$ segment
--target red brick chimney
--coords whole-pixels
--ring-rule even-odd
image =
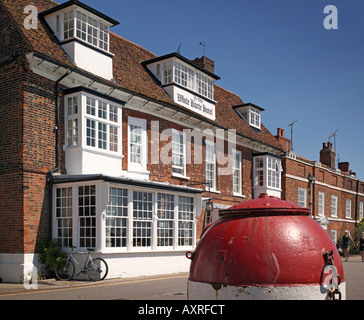
[[[282,146],[284,151],[286,152],[290,151],[291,147],[291,140],[285,137],[284,134],[284,129],[278,128],[277,129],[277,135],[275,137]]]
[[[326,165],[331,168],[335,168],[335,152],[332,148],[332,143],[330,142],[326,143],[323,143],[323,147],[321,151],[320,152],[320,162],[325,165]]]
[[[192,63],[212,73],[214,73],[214,65],[215,67],[214,61],[204,56],[200,58],[196,58],[193,60],[191,60]]]
[[[338,168],[343,172],[349,172],[349,162],[342,162],[338,163]]]

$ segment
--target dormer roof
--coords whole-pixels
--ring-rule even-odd
[[[119,22],[87,5],[77,0],[69,0],[69,1],[51,8],[43,11],[39,13],[38,17],[44,17],[48,15],[56,12],[71,6],[76,5],[81,8],[86,10],[87,11],[92,13],[102,19],[109,22],[112,26],[115,26],[120,24]]]

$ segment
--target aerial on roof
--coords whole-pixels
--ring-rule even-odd
[[[59,65],[66,66],[71,70],[88,74],[91,79],[97,78],[108,85],[132,92],[141,96],[173,107],[198,117],[195,113],[174,102],[161,85],[146,68],[146,64],[168,56],[159,57],[138,45],[115,34],[110,31],[110,53],[114,54],[113,59],[113,81],[106,80],[78,68],[62,48],[59,42],[43,18],[44,16],[68,6],[75,5],[87,10],[114,25],[118,24],[117,21],[76,0],[72,0],[60,5],[52,0],[0,0],[0,4],[8,13],[10,17],[25,40],[28,52],[33,52]],[[215,84],[214,89],[214,99],[216,103],[216,116],[215,120],[206,119],[206,121],[226,129],[236,129],[238,136],[267,145],[278,152],[282,152],[282,147],[278,140],[261,124],[261,130],[254,130],[247,122],[242,120],[233,107],[245,105],[242,99],[237,95]],[[29,5],[34,5],[39,12],[40,22],[37,29],[24,29],[24,20],[26,16],[23,8]],[[170,56],[174,56],[199,68],[191,61],[181,56],[177,53],[171,53]],[[217,81],[219,77],[207,70],[203,71]],[[258,106],[258,110],[264,110]]]

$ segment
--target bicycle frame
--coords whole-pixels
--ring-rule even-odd
[[[84,263],[84,264],[83,268],[73,256],[73,252],[71,251],[68,257],[68,261],[72,260],[78,267],[80,270],[80,271],[76,276],[80,275],[82,272],[82,274],[86,274],[87,272],[87,265],[88,261],[92,261],[90,262],[92,263],[94,268],[96,268],[98,267],[93,264],[93,260],[90,251],[87,252],[87,256]]]

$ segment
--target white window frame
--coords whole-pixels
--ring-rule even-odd
[[[330,235],[331,239],[335,245],[337,242],[337,237],[338,231],[335,229],[331,229],[331,233]]]
[[[91,234],[84,234],[84,245],[95,244],[95,248],[98,252],[107,253],[130,252],[155,252],[189,250],[194,248],[196,244],[196,215],[200,208],[198,199],[202,196],[179,192],[132,186],[100,181],[92,181],[88,182],[77,182],[54,185],[53,198],[53,225],[52,232],[53,238],[62,238],[64,247],[71,243],[83,252],[86,247],[80,247],[81,231],[88,229],[92,230]],[[92,187],[96,190],[95,198],[93,203],[84,201],[79,203],[80,198],[89,199],[89,195],[81,196],[79,192],[80,188]],[[151,202],[148,198],[149,209],[133,199],[134,193],[151,194]],[[96,223],[92,226],[79,224],[81,220],[92,219]],[[158,194],[169,201],[168,207],[158,202]],[[148,234],[142,234],[136,235],[135,231],[148,229]],[[93,215],[89,216],[85,213],[91,213],[91,206]],[[80,207],[83,213],[79,217]],[[143,246],[136,246],[141,241]],[[67,218],[67,224],[62,223]],[[112,196],[112,188],[115,192]],[[168,226],[162,225],[168,222]]]
[[[242,195],[242,152],[234,149],[232,151],[233,162],[232,160],[232,179],[233,195],[240,196]],[[234,176],[237,175],[238,183],[234,183]]]
[[[110,156],[122,158],[122,106],[113,102],[91,94],[80,91],[80,92],[69,94],[64,97],[65,101],[65,144],[64,149],[81,148],[85,150],[92,150],[96,152],[105,154]],[[73,108],[69,105],[70,97],[73,101],[74,96],[77,98],[77,113],[69,114],[69,110]],[[88,136],[88,129],[93,131],[93,136]],[[87,104],[87,101],[95,101],[94,105]],[[88,137],[94,142],[88,144]],[[77,126],[69,127],[77,121]]]
[[[273,157],[269,156],[268,155],[266,159],[267,169],[267,187],[272,189],[279,190],[281,189],[281,172],[283,171],[281,165],[281,161]]]
[[[102,20],[97,16],[83,10],[79,8],[75,8],[70,10],[65,10],[62,14],[62,23],[59,24],[60,28],[56,32],[60,35],[60,39],[65,41],[72,39],[78,39],[102,51],[109,52],[110,46],[110,40],[109,31],[110,25],[106,21]],[[67,15],[67,20],[64,19]],[[78,18],[81,16],[81,19]]]
[[[300,206],[305,208],[307,205],[307,190],[304,188],[298,188],[298,197],[297,204]]]
[[[141,171],[146,172],[147,170],[148,145],[147,132],[147,123],[146,119],[136,118],[132,117],[128,117],[128,171]],[[132,146],[131,135],[131,126],[136,125],[141,128],[140,145],[140,162],[133,162],[131,155]]]
[[[186,135],[183,131],[179,131],[175,129],[172,129],[172,176],[183,178],[188,178],[186,175],[186,156],[187,150],[186,143]],[[173,158],[176,157],[180,157],[182,160],[182,167],[175,164],[174,165]],[[182,153],[179,145],[181,145],[180,140],[181,136],[182,138]],[[177,136],[179,141],[175,141]],[[181,172],[176,171],[181,169]]]
[[[345,212],[345,218],[348,219],[352,219],[351,204],[352,200],[351,202],[351,199],[346,199]]]
[[[205,142],[205,181],[207,184],[210,180],[211,182],[212,183],[206,185],[206,190],[212,191],[216,191],[216,171],[217,173],[216,166],[216,144],[213,142],[206,139]],[[211,173],[211,177],[212,178],[208,177],[208,172],[210,172],[209,168],[208,170],[208,166],[209,164],[212,168]]]
[[[362,201],[360,201],[359,204],[359,214],[358,218],[360,222],[364,217],[364,202]]]
[[[159,66],[163,69],[162,73],[158,68],[157,64],[157,77],[162,80],[162,85],[168,85],[174,83],[193,91],[195,93],[212,100],[214,99],[214,80],[208,76],[196,70],[191,69],[191,67],[179,60],[171,60],[166,61]],[[160,73],[158,75],[158,70]]]
[[[318,215],[321,216],[325,216],[325,194],[322,192],[318,192]]]
[[[337,212],[338,214],[338,197],[335,195],[331,195],[331,217],[337,218],[338,217]]]
[[[261,128],[261,115],[260,110],[257,109],[251,106],[250,105],[248,115],[248,119],[249,125],[256,128],[260,130]]]

